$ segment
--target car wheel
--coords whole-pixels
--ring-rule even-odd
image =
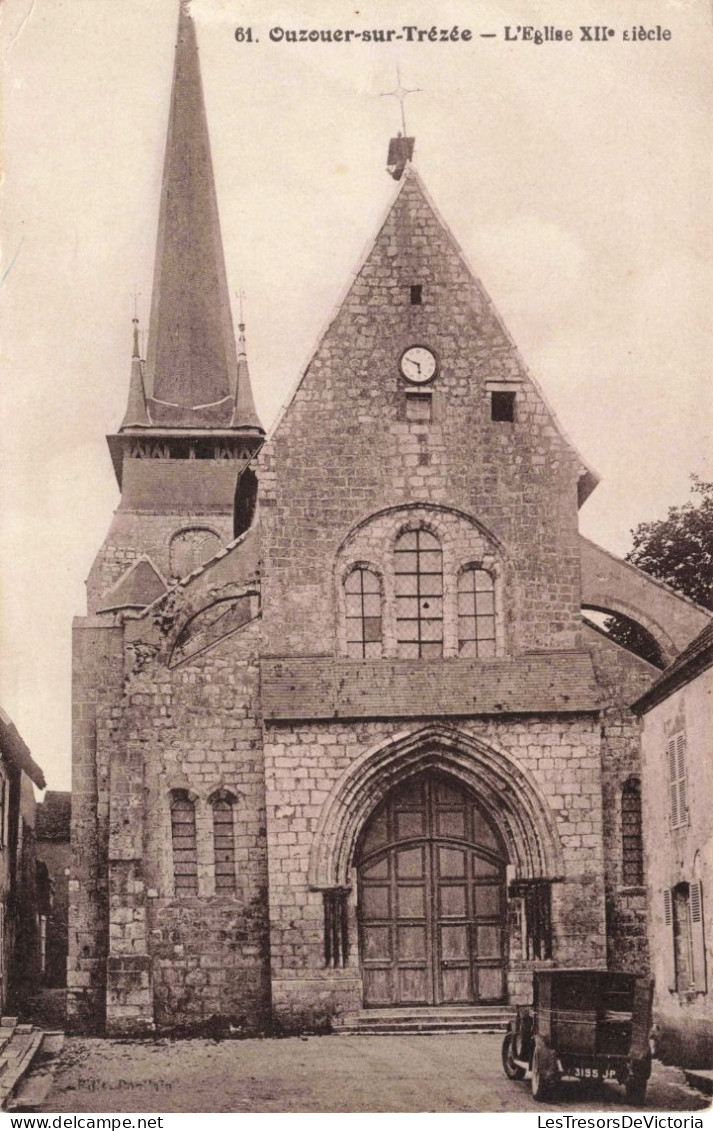
[[[537,1101],[543,1101],[548,1098],[550,1092],[551,1078],[545,1067],[545,1058],[541,1049],[538,1044],[535,1048],[533,1056],[531,1084],[533,1098]]]
[[[625,1087],[627,1101],[638,1106],[643,1104],[645,1099],[647,1087],[647,1080],[643,1080],[633,1076],[627,1080]]]
[[[505,1073],[508,1078],[512,1080],[519,1080],[524,1078],[526,1071],[523,1067],[516,1062],[514,1058],[514,1033],[507,1033],[504,1039],[502,1047],[502,1062]]]

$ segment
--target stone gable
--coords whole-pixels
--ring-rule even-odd
[[[329,579],[339,548],[352,529],[383,508],[421,504],[458,508],[483,530],[486,539],[504,547],[514,575],[510,592],[519,604],[513,630],[517,648],[575,647],[579,639],[579,553],[576,530],[577,489],[582,463],[563,437],[477,280],[470,274],[453,240],[427,200],[417,176],[411,172],[347,296],[321,342],[295,394],[259,461],[265,556],[265,631],[268,650],[304,652],[333,639],[335,609]],[[403,350],[416,343],[430,347],[438,359],[439,370],[431,386],[418,391],[430,400],[431,421],[409,419],[409,386],[398,369]],[[516,396],[514,424],[491,420],[491,386],[509,384]],[[411,286],[422,283],[421,304],[411,305]]]

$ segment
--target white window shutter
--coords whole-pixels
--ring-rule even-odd
[[[673,894],[671,888],[665,888],[663,892],[664,916],[664,937],[662,950],[665,966],[665,974],[669,990],[676,991],[676,975],[674,941],[673,922]]]
[[[675,829],[688,824],[687,790],[686,785],[686,741],[685,732],[680,732],[668,741],[666,748],[666,753],[671,811],[671,827]]]
[[[686,783],[686,740],[685,733],[681,732],[677,737],[676,744],[676,752],[678,788],[678,800],[679,822],[682,826],[688,823],[688,813]]]
[[[679,824],[679,815],[677,777],[676,739],[674,738],[668,741],[666,752],[669,784],[670,801],[671,821],[672,828],[676,828]]]
[[[702,885],[700,881],[690,883],[690,902],[691,936],[693,963],[693,984],[697,992],[705,992],[707,987],[705,944],[703,914],[703,898]]]

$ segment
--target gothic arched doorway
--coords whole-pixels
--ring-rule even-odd
[[[417,775],[392,790],[368,819],[357,849],[359,934],[365,1006],[455,1004],[503,1001],[505,991],[505,882],[507,855],[500,837],[470,792],[454,779],[435,773]]]

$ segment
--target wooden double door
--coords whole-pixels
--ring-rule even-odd
[[[429,773],[408,780],[390,793],[369,819],[361,838],[357,856],[360,947],[365,1006],[459,1004],[502,1001],[505,993],[505,849],[495,829],[471,793],[452,779]]]

